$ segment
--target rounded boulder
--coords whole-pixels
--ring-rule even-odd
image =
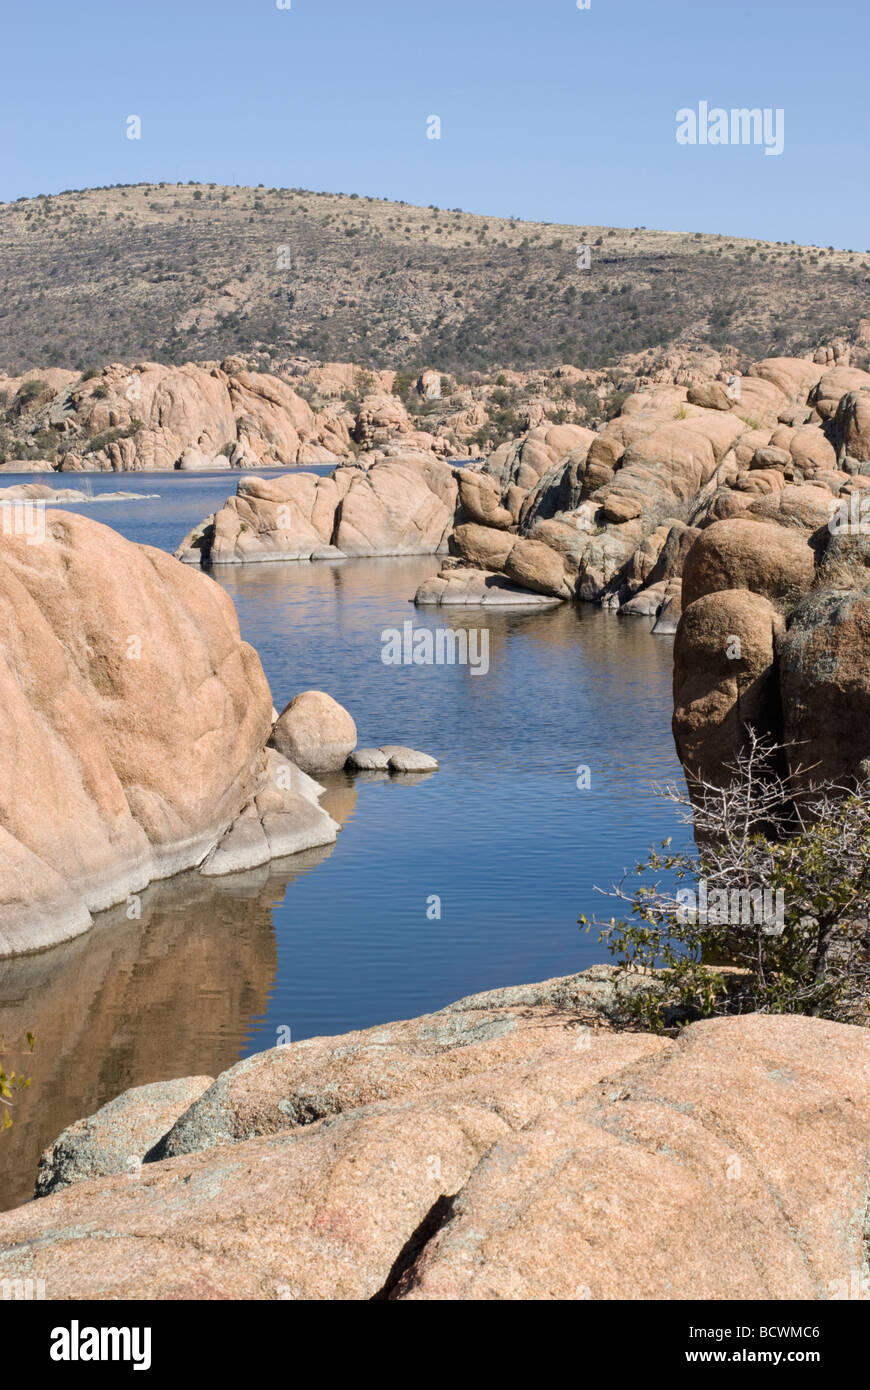
[[[701,597],[717,592],[731,590],[746,590],[765,597],[775,604],[787,606],[794,603],[810,589],[815,575],[815,553],[806,535],[769,521],[732,518],[720,521],[704,529],[686,557],[684,568],[683,600],[684,610]]]
[[[306,773],[313,774],[340,770],[356,746],[357,730],[353,718],[341,705],[325,692],[313,690],[299,693],[283,710],[273,729],[271,742],[281,755],[294,763]]]

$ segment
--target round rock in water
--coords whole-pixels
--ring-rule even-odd
[[[297,695],[282,712],[272,731],[271,742],[280,754],[309,774],[337,771],[343,768],[357,741],[356,725],[349,713],[329,695],[320,691],[306,691]]]

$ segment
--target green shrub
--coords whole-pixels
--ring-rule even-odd
[[[658,977],[660,989],[636,994],[633,1007],[638,1023],[655,1031],[712,1015],[751,1012],[808,1014],[867,1026],[870,1021],[870,783],[846,793],[830,784],[800,787],[777,771],[783,750],[753,737],[731,767],[733,781],[726,787],[693,781],[693,805],[672,787],[666,795],[680,807],[684,823],[693,823],[697,846],[676,851],[668,839],[635,870],[641,882],[626,890],[624,882],[610,895],[630,905],[631,919],[601,923],[603,939],[623,971],[666,972]]]
[[[40,400],[47,399],[53,394],[47,382],[37,378],[32,378],[22,383],[15,397],[15,407],[19,413],[27,409]]]

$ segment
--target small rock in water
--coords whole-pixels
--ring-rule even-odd
[[[351,770],[362,771],[371,771],[386,770],[389,765],[389,759],[387,753],[381,748],[362,748],[356,750],[349,755],[346,766]]]
[[[380,753],[386,756],[389,769],[394,772],[430,772],[438,769],[439,765],[438,761],[425,753],[403,746],[393,745],[381,746]]]

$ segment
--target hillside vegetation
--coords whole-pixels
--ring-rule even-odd
[[[305,190],[158,184],[76,191],[0,205],[0,368],[12,376],[35,367],[60,366],[81,371],[110,360],[177,363],[259,352],[278,362],[297,356],[413,369],[433,362],[447,371],[603,366],[644,350],[674,345],[732,347],[747,361],[770,354],[801,354],[838,335],[855,342],[870,311],[870,253],[677,232],[550,225]],[[579,269],[577,247],[589,246],[591,268]]]

